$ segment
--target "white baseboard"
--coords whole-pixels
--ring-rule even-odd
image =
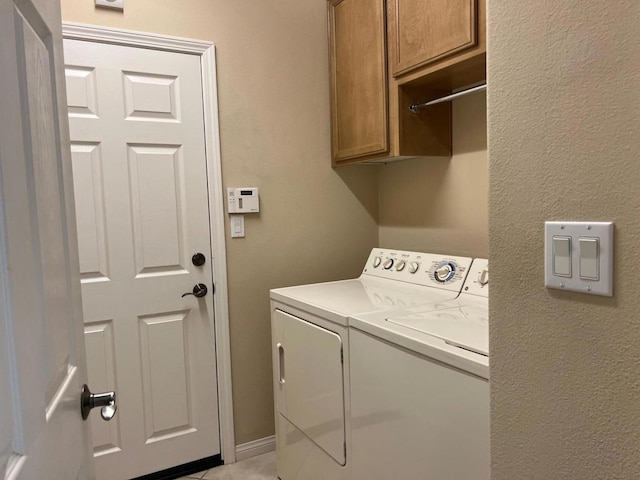
[[[236,446],[236,461],[240,461],[246,459],[269,452],[274,451],[276,446],[275,439],[275,435],[245,443]]]

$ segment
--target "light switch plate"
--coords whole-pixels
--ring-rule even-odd
[[[554,288],[605,296],[613,296],[613,238],[614,226],[613,222],[571,222],[551,221],[545,223],[545,287]],[[581,255],[588,252],[581,252],[580,238],[598,239],[598,255],[597,262],[598,280],[581,278]],[[570,250],[571,262],[570,276],[565,276],[554,274],[554,260],[553,237],[571,237],[571,246]],[[592,251],[587,253],[591,255]]]
[[[244,216],[242,215],[230,215],[230,222],[231,238],[245,238]]]
[[[100,7],[114,9],[123,11],[124,9],[124,0],[95,0],[95,5],[96,7]]]

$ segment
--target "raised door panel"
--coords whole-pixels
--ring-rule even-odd
[[[384,0],[339,0],[329,3],[332,128],[332,150],[335,163],[363,156],[385,153],[389,150],[387,84],[387,74],[385,4]]]
[[[193,402],[193,380],[189,372],[188,333],[189,323],[187,319],[188,311],[168,314],[152,315],[139,318],[141,351],[143,403],[145,432],[145,441],[149,443],[194,432],[192,400]]]
[[[477,0],[391,0],[389,4],[389,38],[392,54],[392,70],[395,77],[420,67],[476,45],[478,40],[477,31]]]
[[[179,89],[179,80],[177,76],[123,71],[125,112],[127,120],[160,121],[179,122],[179,104],[180,100]]]
[[[96,83],[96,78],[95,69],[91,68],[73,67],[67,67],[65,70],[67,93],[68,112],[70,117],[98,118]]]
[[[87,354],[88,375],[91,380],[91,388],[96,392],[118,391],[115,361],[115,348],[113,319],[103,320],[85,324],[85,343]],[[99,415],[94,414],[90,416],[94,455],[98,456],[121,451],[121,416],[117,415],[109,422],[103,421]]]
[[[154,275],[166,275],[176,273],[189,273],[186,269],[186,258],[184,248],[186,232],[184,226],[186,216],[184,170],[181,145],[134,145],[128,144],[128,151],[130,186],[135,252],[135,268],[136,278]]]
[[[76,200],[76,220],[78,227],[79,256],[81,279],[82,283],[109,281],[107,245],[106,238],[106,214],[105,210],[102,156],[100,144],[96,142],[92,143],[72,143],[71,147],[74,182],[74,192]]]

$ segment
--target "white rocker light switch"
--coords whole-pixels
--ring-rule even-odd
[[[599,280],[599,239],[596,237],[579,237],[579,254],[580,278],[587,280]]]
[[[553,236],[553,271],[554,275],[566,277],[571,277],[572,273],[571,263],[571,237],[563,236]]]

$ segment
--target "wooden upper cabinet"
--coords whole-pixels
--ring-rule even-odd
[[[330,0],[328,4],[329,8],[329,26],[331,82],[332,148],[333,165],[346,163],[351,160],[367,156],[383,154],[389,150],[388,99],[388,82],[386,46],[386,13],[384,0]]]
[[[451,103],[439,103],[412,114],[409,108],[412,104],[425,102],[448,94],[455,90],[482,81],[486,78],[486,55],[485,0],[328,0],[330,53],[332,165],[336,166],[365,162],[383,162],[413,157],[450,156],[452,150]]]
[[[453,54],[475,46],[478,42],[478,9],[477,0],[389,0],[389,37],[391,56],[391,67],[394,76],[399,76]]]

